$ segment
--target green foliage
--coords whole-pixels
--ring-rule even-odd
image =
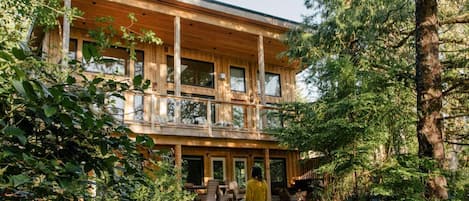
[[[284,144],[304,151],[311,150],[322,152],[327,160],[317,171],[328,176],[324,179],[330,183],[320,192],[324,200],[370,199],[374,197],[385,200],[425,200],[424,191],[428,177],[445,173],[434,168],[432,160],[422,159],[417,156],[416,121],[417,120],[414,75],[415,52],[414,41],[415,18],[414,1],[405,0],[385,1],[347,1],[325,0],[306,0],[306,5],[315,9],[316,13],[306,18],[300,27],[289,32],[287,43],[290,48],[284,54],[293,60],[300,61],[301,66],[308,69],[310,73],[307,82],[317,87],[319,99],[312,103],[297,103],[284,105],[281,114],[287,127],[277,130],[276,135]],[[468,117],[467,91],[460,83],[462,78],[467,75],[467,61],[465,51],[446,53],[442,50],[444,61],[456,66],[456,70],[446,69],[444,89],[449,89],[456,84],[458,93],[446,100],[454,115],[456,110]],[[443,19],[467,11],[467,1],[462,0],[457,3],[449,1],[441,1]],[[442,34],[454,36],[460,41],[457,45],[460,49],[468,45],[460,38],[467,36],[467,26],[452,25],[444,28],[449,31]],[[460,190],[454,192],[453,197],[466,196],[461,191],[463,184],[458,184]],[[463,128],[465,124],[459,118],[459,134],[467,133]],[[457,49],[449,44],[443,43],[442,48]],[[452,131],[457,127],[447,124]],[[432,170],[432,175],[428,174],[427,170]],[[459,82],[451,81],[450,76]],[[322,20],[317,20],[318,15]]]
[[[13,51],[2,49],[2,60],[0,60],[0,82],[2,86],[0,93],[0,140],[2,144],[0,148],[0,196],[6,199],[40,199],[51,200],[74,199],[93,197],[104,200],[117,199],[129,200],[144,188],[148,188],[151,198],[146,200],[166,200],[171,197],[177,200],[191,200],[193,195],[181,190],[181,181],[177,179],[173,164],[166,160],[157,161],[143,158],[142,154],[137,150],[137,146],[152,148],[154,144],[151,138],[140,136],[134,141],[128,137],[129,130],[117,122],[108,111],[112,104],[108,99],[113,96],[118,96],[131,89],[143,90],[149,85],[139,77],[134,78],[134,88],[122,83],[97,77],[90,79],[79,73],[72,73],[64,79],[60,79],[67,70],[63,70],[60,66],[43,62],[18,49]],[[144,172],[143,160],[158,167],[159,171],[154,174],[156,181]],[[168,189],[169,195],[159,192],[163,187]],[[95,189],[96,193],[89,189],[89,183],[94,183],[91,187]]]
[[[154,143],[152,139],[146,136],[139,136],[134,140],[128,137],[129,130],[114,119],[109,109],[113,107],[112,97],[122,97],[126,91],[142,91],[149,87],[149,82],[143,80],[142,76],[135,76],[131,86],[127,83],[110,80],[98,76],[90,78],[72,68],[46,62],[36,57],[20,43],[25,40],[30,25],[24,22],[36,22],[37,26],[54,26],[59,22],[56,18],[65,12],[80,13],[75,9],[63,12],[61,0],[34,1],[22,0],[0,1],[0,7],[7,12],[1,12],[0,26],[0,114],[0,200],[77,200],[81,199],[112,200],[131,200],[138,199],[137,193],[145,189],[145,200],[192,200],[194,195],[182,190],[182,185],[173,164],[170,160],[155,160],[159,157],[153,153],[150,158],[144,158],[142,154],[152,150]],[[100,40],[102,46],[86,49],[88,58],[98,57],[99,50],[106,44]],[[155,34],[146,33],[149,38]],[[102,39],[106,39],[106,35],[100,35]]]
[[[98,53],[105,48],[109,48],[113,46],[122,46],[122,45],[130,51],[130,57],[135,60],[135,46],[139,43],[145,43],[161,45],[163,42],[154,32],[150,30],[142,29],[138,31],[132,28],[134,24],[138,21],[134,13],[129,13],[128,16],[130,23],[128,26],[120,26],[118,31],[113,25],[114,19],[111,17],[101,17],[96,19],[96,22],[101,25],[97,28],[89,31],[90,36],[96,41],[97,41]],[[115,36],[120,36],[121,40],[115,41]],[[87,58],[84,52],[85,60]],[[99,54],[95,54],[100,58]]]

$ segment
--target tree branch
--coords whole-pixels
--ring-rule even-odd
[[[405,33],[407,35],[395,45],[389,46],[392,48],[398,48],[404,45],[410,37],[414,35],[415,31],[415,29],[409,32]]]
[[[460,39],[448,38],[441,38],[439,39],[440,41],[440,45],[450,43],[458,44],[463,45],[468,45],[469,47],[469,43],[466,43],[464,39]]]
[[[469,114],[456,114],[458,115],[454,115],[440,118],[442,120],[454,119],[457,118],[469,116]]]
[[[469,23],[469,14],[462,14],[464,15],[457,16],[453,18],[448,19],[440,22],[439,24],[442,25],[452,24],[465,23]]]
[[[458,83],[456,83],[450,87],[446,90],[442,92],[443,96],[446,96],[447,95],[456,89],[460,87],[467,86],[469,81],[469,79],[463,79],[458,81],[456,82]]]
[[[444,141],[449,144],[460,145],[465,146],[469,146],[469,143],[464,143],[449,141]]]

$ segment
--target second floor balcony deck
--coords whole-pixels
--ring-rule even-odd
[[[229,102],[216,100],[205,97],[198,97],[167,95],[162,95],[155,93],[125,93],[126,101],[119,99],[114,100],[114,106],[111,110],[117,118],[127,125],[135,133],[177,136],[200,137],[255,140],[262,140],[273,141],[276,139],[269,133],[270,129],[276,128],[282,126],[282,122],[278,112],[278,108],[274,106],[239,102]]]

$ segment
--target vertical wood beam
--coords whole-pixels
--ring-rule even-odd
[[[175,163],[177,170],[177,175],[178,179],[181,179],[182,173],[182,145],[180,144],[176,144],[175,147]]]
[[[63,66],[67,66],[68,62],[69,41],[70,39],[70,23],[68,19],[69,15],[69,12],[71,8],[71,0],[64,0],[64,9],[65,9],[63,18],[62,43],[62,54],[61,65]]]
[[[259,34],[258,39],[258,65],[259,71],[258,76],[259,74],[260,92],[260,104],[264,105],[266,104],[265,91],[265,66],[264,53],[263,36]],[[258,114],[260,117],[258,120],[260,124],[259,129],[263,129],[265,126],[267,121],[265,115],[261,114],[263,110],[257,110]]]
[[[265,155],[264,156],[265,173],[267,186],[267,200],[269,201],[273,200],[271,198],[271,183],[270,166],[270,153],[268,148],[266,148],[264,152]]]
[[[265,95],[265,66],[264,53],[263,36],[261,35],[259,35],[258,40],[258,64],[260,88],[260,102],[263,106],[264,105],[266,104]]]
[[[180,18],[181,17],[177,16],[174,19],[174,76],[175,92],[175,96],[181,96],[181,27]],[[174,112],[176,124],[180,122],[181,110],[181,104],[180,100],[176,100],[175,113]]]

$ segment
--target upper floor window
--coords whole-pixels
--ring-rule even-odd
[[[231,90],[233,91],[242,92],[246,92],[245,72],[244,68],[235,67],[231,67],[230,70],[230,80]]]
[[[265,95],[279,97],[281,97],[281,89],[280,74],[270,73],[266,72],[265,75]],[[258,86],[258,90],[260,94],[260,86],[259,75],[257,80]]]
[[[181,84],[186,85],[198,86],[201,87],[214,88],[214,65],[213,63],[195,60],[183,58],[181,60]],[[168,75],[167,80],[169,82],[174,82],[174,56],[167,56]]]
[[[93,57],[88,61],[84,60],[83,65],[84,69],[89,72],[109,74],[116,75],[124,76],[129,75],[130,69],[130,54],[125,48],[117,47],[113,47],[104,49],[101,53],[102,59],[101,61],[94,61]],[[143,75],[143,71],[144,53],[143,51],[136,50],[136,61],[134,61],[134,67],[135,75]],[[91,42],[83,42],[83,54],[94,55],[92,54],[97,54],[96,44]]]

